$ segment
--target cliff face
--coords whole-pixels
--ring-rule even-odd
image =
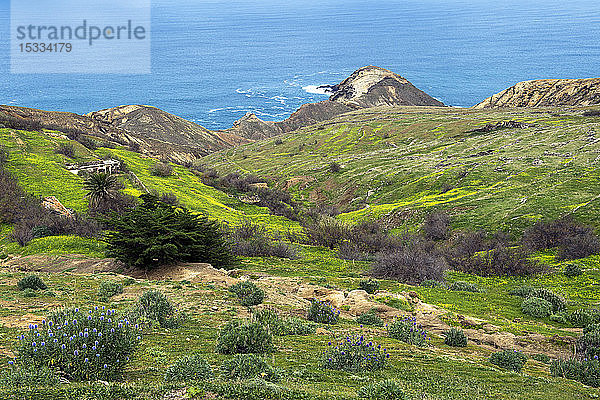
[[[403,77],[383,68],[372,66],[367,66],[356,71],[349,77],[339,84],[332,87],[333,94],[329,100],[342,103],[353,107],[366,108],[380,106],[444,106],[443,103],[420,90]]]
[[[591,78],[589,79],[553,79],[526,81],[517,84],[499,93],[494,95],[473,107],[477,109],[488,108],[492,108],[539,107],[564,106],[590,106],[600,104],[600,78]]]

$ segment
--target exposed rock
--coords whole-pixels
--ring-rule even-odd
[[[341,83],[332,87],[333,94],[329,100],[342,103],[352,107],[366,108],[380,106],[445,106],[442,102],[428,95],[417,88],[405,78],[390,71],[379,67],[371,66],[367,66],[359,69]]]
[[[591,78],[589,79],[552,79],[525,81],[517,84],[499,93],[494,95],[473,107],[477,109],[488,108],[493,108],[540,107],[563,106],[590,106],[600,104],[600,78]]]

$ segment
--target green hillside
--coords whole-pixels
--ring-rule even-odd
[[[115,156],[124,161],[129,169],[140,179],[148,190],[175,194],[182,204],[194,212],[202,212],[214,219],[235,224],[245,218],[251,218],[255,221],[268,225],[271,230],[283,232],[299,228],[298,224],[281,217],[271,215],[268,209],[244,203],[237,199],[202,183],[199,177],[195,175],[188,169],[174,165],[174,174],[169,177],[158,177],[151,174],[150,169],[158,161],[127,150],[101,148],[95,151],[90,151],[77,142],[65,139],[53,132],[42,133],[7,129],[0,129],[0,147],[7,149],[10,155],[7,168],[27,192],[41,197],[54,196],[67,207],[83,213],[87,210],[87,201],[83,187],[83,179],[67,171],[64,166],[69,163],[81,163],[95,160],[108,155]],[[78,252],[98,256],[101,249],[97,243],[84,239],[54,237],[37,239],[24,248],[20,248],[14,243],[9,243],[7,239],[10,232],[9,227],[4,227],[0,232],[0,242],[12,252],[24,254],[49,253],[60,254]],[[58,146],[65,143],[73,144],[75,151],[75,158],[71,159],[54,151]],[[135,185],[129,175],[123,175],[126,191],[136,196],[142,193]]]
[[[454,217],[455,226],[461,227],[495,229],[520,229],[543,217],[549,218],[572,212],[579,218],[600,226],[600,174],[598,167],[600,117],[582,117],[582,110],[478,110],[447,108],[379,108],[353,112],[278,139],[263,141],[214,154],[201,161],[223,173],[241,171],[276,178],[281,187],[289,188],[297,197],[310,203],[323,202],[337,205],[347,212],[340,218],[354,220],[396,215],[414,223],[430,208],[446,208]],[[500,129],[489,132],[472,132],[477,128],[503,121],[518,121],[528,125],[523,128]],[[342,167],[340,172],[331,172],[330,165],[334,161]]]

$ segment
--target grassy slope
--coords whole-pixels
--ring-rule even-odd
[[[403,218],[416,216],[412,223],[423,214],[413,212],[438,207],[451,210],[457,226],[488,229],[507,228],[521,229],[542,216],[553,217],[571,211],[584,220],[600,226],[600,173],[597,167],[600,142],[597,137],[600,121],[597,117],[581,117],[579,112],[516,110],[504,111],[448,109],[380,108],[346,114],[330,122],[303,129],[283,138],[283,144],[276,145],[275,139],[259,142],[207,156],[203,162],[224,173],[237,170],[269,176],[284,182],[293,177],[300,178],[291,184],[292,190],[298,197],[311,201],[318,199],[345,205],[357,210],[340,216],[345,219],[354,220],[397,213]],[[487,133],[467,133],[487,123],[514,120],[533,124],[525,129],[508,129]],[[331,173],[327,166],[335,160],[344,167],[340,173]]]
[[[150,190],[174,193],[184,205],[193,211],[206,213],[209,217],[234,224],[247,217],[267,225],[273,230],[283,232],[298,229],[299,225],[282,217],[272,216],[266,208],[246,204],[233,197],[203,184],[200,179],[185,168],[175,166],[173,177],[162,178],[151,175],[149,170],[156,161],[122,149],[100,149],[93,153],[78,143],[41,133],[0,129],[0,145],[8,149],[10,154],[8,169],[19,181],[22,187],[36,196],[55,196],[67,207],[80,212],[86,211],[87,203],[82,179],[68,172],[64,167],[64,163],[90,161],[107,154],[113,154],[121,158],[146,186]],[[19,248],[16,244],[8,242],[9,227],[4,226],[0,231],[0,243],[9,252],[28,254],[49,253],[53,254],[78,253],[99,256],[102,249],[95,241],[80,239],[60,237],[37,239],[25,248]],[[75,146],[76,154],[75,161],[53,152],[59,143],[71,142]],[[126,179],[127,191],[134,195],[142,194]]]

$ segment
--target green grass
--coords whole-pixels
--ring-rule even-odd
[[[448,109],[378,108],[346,114],[326,123],[302,129],[294,134],[283,137],[283,144],[275,145],[275,139],[263,141],[209,155],[202,162],[224,173],[238,171],[272,177],[283,187],[290,178],[297,177],[303,182],[290,188],[296,197],[311,203],[317,199],[339,205],[348,211],[339,218],[351,221],[396,216],[410,226],[417,224],[429,209],[445,208],[453,215],[455,227],[474,229],[510,229],[521,230],[539,218],[553,218],[572,211],[580,219],[600,227],[600,175],[597,158],[600,142],[593,140],[593,132],[600,128],[600,119],[579,117],[576,112],[555,114],[561,110],[533,111],[525,109],[508,111]],[[515,120],[533,124],[526,129],[506,129],[488,133],[468,133],[489,122]],[[330,173],[328,166],[334,160],[343,166],[341,173]]]

